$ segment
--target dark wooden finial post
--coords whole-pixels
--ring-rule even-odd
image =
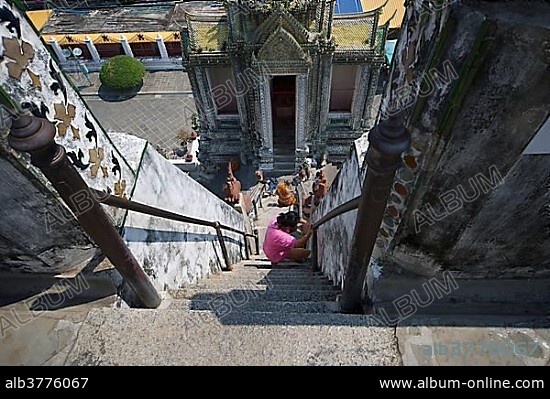
[[[392,116],[373,127],[369,135],[370,146],[366,155],[367,171],[362,187],[362,191],[355,228],[351,255],[345,278],[343,294],[340,300],[341,310],[347,313],[363,313],[371,304],[363,302],[363,289],[371,257],[397,169],[402,165],[402,155],[410,146],[410,135],[404,126],[404,117],[401,113]]]
[[[40,169],[56,189],[64,201],[71,209],[78,219],[82,227],[112,263],[135,293],[141,305],[146,308],[155,308],[160,305],[161,299],[158,293],[122,238],[114,227],[93,193],[68,159],[65,149],[54,141],[56,130],[54,124],[45,119],[38,118],[28,113],[24,113],[13,119],[12,127],[8,139],[10,146],[16,150],[31,153],[32,164]]]

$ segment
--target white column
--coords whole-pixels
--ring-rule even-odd
[[[306,136],[307,100],[307,74],[301,74],[297,75],[296,94],[296,141],[295,145],[297,150],[301,150],[305,149],[306,141]]]
[[[124,35],[120,35],[120,42],[123,48],[125,54],[129,56],[133,57],[133,53],[131,48],[127,40]]]
[[[66,63],[67,61],[66,57],[65,57],[60,46],[56,40],[55,38],[51,37],[49,41],[49,42],[53,49],[55,53],[58,58],[60,63]]]
[[[265,83],[260,85],[260,99],[262,119],[262,127],[263,145],[273,151],[273,126],[271,104],[271,99],[270,82],[267,78]]]
[[[262,123],[260,127],[262,140],[262,146],[260,150],[260,167],[265,170],[273,170],[273,127],[271,107],[271,103],[270,82],[267,78],[265,83],[259,85],[259,113]]]
[[[208,129],[213,130],[217,130],[217,110],[212,97],[211,93],[211,89],[208,78],[206,68],[196,68],[196,72],[195,76],[199,89],[201,101],[202,102],[203,112],[206,116],[207,121],[208,125]]]
[[[332,56],[322,56],[321,59],[320,78],[322,81],[320,92],[321,99],[320,104],[320,122],[318,136],[315,138],[321,142],[327,143],[327,128],[330,119],[329,116],[332,81]]]
[[[161,56],[161,58],[166,60],[169,58],[167,50],[164,42],[162,38],[158,33],[156,37],[156,42],[160,52]]]
[[[91,55],[94,62],[98,63],[102,60],[95,46],[90,37],[86,36],[85,39],[85,43]]]

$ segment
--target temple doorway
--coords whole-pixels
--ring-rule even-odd
[[[271,95],[273,128],[273,149],[275,155],[290,155],[294,156],[296,149],[296,75],[285,75],[283,76],[274,76],[271,80]]]

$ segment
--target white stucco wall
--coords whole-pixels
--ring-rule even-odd
[[[219,222],[240,230],[244,230],[244,223],[241,215],[163,158],[145,141],[130,135],[106,133],[66,78],[40,38],[19,11],[4,0],[0,0],[0,9],[5,7],[0,26],[0,85],[18,105],[25,103],[32,104],[39,110],[34,112],[56,124],[57,130],[56,142],[60,144],[77,159],[75,165],[88,185],[99,190],[188,216]],[[184,224],[104,207],[113,217],[114,224],[123,227],[123,235],[134,255],[159,289],[175,288],[187,283],[193,283],[214,271],[219,271],[224,262],[214,229]],[[229,233],[225,233],[231,264],[239,262],[244,256],[243,237]],[[46,180],[31,164],[25,164],[41,181]],[[97,166],[97,174],[92,176],[92,166]],[[94,160],[101,153],[102,159]]]
[[[317,236],[318,265],[324,273],[336,284],[342,286],[345,275],[345,270],[349,262],[353,235],[358,211],[354,210],[331,220],[319,228]],[[343,164],[341,169],[326,195],[312,217],[313,223],[337,207],[361,195],[361,187],[363,180],[363,172],[361,168],[368,145],[368,141],[366,135],[356,141],[347,161]]]
[[[15,6],[11,6],[6,0],[0,0],[0,8],[7,8],[9,19],[0,23],[0,86],[20,105],[25,103],[35,105],[47,119],[56,124],[58,133],[55,141],[64,146],[68,153],[73,153],[77,159],[81,153],[82,169],[78,169],[88,185],[100,190],[115,192],[115,185],[125,188],[120,194],[128,194],[135,182],[135,171],[131,168],[123,155],[112,142],[64,75],[60,72],[60,68],[30,24]],[[94,164],[92,159],[95,153],[104,153],[95,178],[91,174]],[[112,212],[117,224],[121,224],[124,214],[120,212]]]
[[[145,215],[129,212],[124,227],[124,238],[148,275],[150,275],[159,289],[178,288],[183,285],[195,283],[202,278],[221,270],[224,265],[223,257],[215,229],[162,219]],[[229,206],[157,153],[151,145],[146,145],[132,200],[182,215],[219,223],[244,231],[244,221],[242,215]],[[223,232],[232,265],[242,260],[245,254],[243,237],[233,233]]]

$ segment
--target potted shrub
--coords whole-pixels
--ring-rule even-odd
[[[191,129],[190,129],[186,127],[182,127],[178,132],[176,136],[177,140],[180,142],[180,146],[182,147],[186,146],[192,132]]]

